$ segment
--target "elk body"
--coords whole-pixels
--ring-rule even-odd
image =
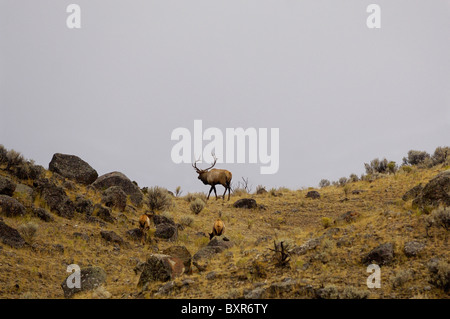
[[[147,234],[150,228],[150,222],[152,217],[153,219],[154,213],[152,212],[150,213],[146,213],[140,216],[139,221],[139,227],[142,233],[141,242],[144,245],[147,239]]]
[[[216,190],[215,186],[219,184],[225,187],[225,191],[223,195],[223,200],[228,189],[228,200],[230,200],[231,185],[232,173],[227,170],[221,169],[211,169],[216,165],[217,159],[214,155],[214,163],[208,168],[202,170],[196,167],[197,161],[192,165],[196,171],[199,175],[198,178],[206,185],[211,185],[211,187],[208,194],[207,198],[208,200],[213,189],[217,200],[218,199]]]
[[[223,221],[219,218],[215,221],[211,234],[209,232],[210,240],[215,236],[221,236],[225,231],[225,225]]]

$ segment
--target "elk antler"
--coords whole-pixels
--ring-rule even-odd
[[[193,163],[192,166],[197,172],[198,173],[206,171],[214,167],[217,161],[217,158],[214,153],[210,154],[213,156],[214,160],[213,164],[209,167],[205,169],[202,170],[198,168],[196,164],[200,161],[200,158]]]

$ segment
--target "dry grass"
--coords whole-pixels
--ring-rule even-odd
[[[233,195],[230,201],[210,199],[199,215],[193,215],[189,202],[202,195],[194,194],[172,199],[174,203],[164,213],[185,226],[175,243],[159,240],[156,244],[160,252],[173,245],[183,245],[193,254],[209,240],[197,234],[209,232],[219,214],[226,225],[226,236],[235,243],[234,247],[220,254],[210,262],[206,272],[198,272],[194,266],[192,275],[183,275],[177,282],[189,278],[194,283],[177,289],[174,294],[162,295],[155,294],[164,283],[154,282],[142,295],[137,286],[139,277],[133,270],[137,260],[144,261],[153,250],[153,246],[131,242],[131,248],[115,248],[100,238],[101,226],[87,223],[79,213],[71,221],[54,215],[55,222],[47,223],[29,216],[2,219],[9,225],[17,229],[22,225],[31,222],[39,226],[30,245],[18,250],[3,244],[0,250],[0,298],[63,298],[60,285],[67,276],[66,266],[74,263],[82,266],[95,265],[103,268],[108,274],[106,290],[78,294],[75,298],[136,298],[239,298],[257,286],[268,287],[287,278],[297,280],[297,285],[292,291],[284,293],[275,292],[265,296],[272,298],[312,298],[303,288],[308,285],[315,288],[332,287],[329,294],[356,298],[449,298],[445,292],[429,283],[430,277],[426,262],[437,255],[448,261],[448,231],[441,227],[433,227],[426,235],[425,216],[411,208],[411,202],[402,202],[401,197],[407,190],[421,182],[425,183],[446,167],[439,166],[429,169],[401,170],[396,174],[374,180],[349,183],[345,194],[341,187],[331,186],[320,189],[321,199],[304,198],[308,190],[273,189],[261,195],[247,194]],[[384,242],[393,242],[395,249],[394,263],[382,267],[382,288],[369,290],[365,284],[368,274],[360,259],[366,253]],[[337,226],[339,231],[325,236],[319,247],[300,256],[292,255],[289,268],[275,267],[272,249],[274,241],[289,243],[289,247],[300,246],[310,239],[324,235]],[[107,224],[106,228],[115,232],[127,240],[124,232],[137,226],[137,219],[147,208],[143,207],[134,214],[125,212],[127,219],[121,223]],[[419,257],[407,258],[402,251],[405,242],[419,240],[427,244]],[[267,208],[250,210],[233,208],[232,203],[243,197],[252,198]],[[330,222],[347,211],[357,211],[361,217],[353,222],[336,225]],[[95,203],[100,202],[100,194],[79,184],[77,193],[88,197]],[[25,204],[46,207],[45,203],[39,196],[34,202]],[[89,242],[72,235],[76,232],[89,235]],[[216,272],[215,280],[208,280],[205,275],[212,271]],[[63,245],[64,253],[53,248],[55,244]],[[74,200],[76,193],[67,191],[70,198]],[[363,191],[358,194],[351,194],[355,189]],[[17,193],[15,198],[24,201]],[[120,212],[112,211],[116,217]],[[48,178],[52,173],[46,172]]]

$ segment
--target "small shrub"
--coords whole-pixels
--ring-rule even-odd
[[[428,268],[430,272],[430,276],[431,278],[430,283],[438,288],[442,289],[446,292],[450,291],[450,264],[443,260],[439,260],[433,259],[428,264]]]
[[[159,211],[170,208],[172,204],[172,200],[167,190],[161,187],[155,186],[157,187],[152,187],[148,189],[147,196],[148,204],[150,209]]]
[[[384,174],[389,172],[388,167],[388,166],[390,162],[385,158],[382,160],[378,160],[380,159],[376,158],[370,162],[370,164],[364,163],[366,174],[373,174],[377,173]]]
[[[258,194],[258,195],[267,193],[267,191],[265,187],[261,185],[258,185],[256,188],[256,194]]]
[[[401,170],[406,173],[410,173],[413,169],[411,166],[407,166],[405,165],[401,167]]]
[[[339,180],[339,186],[343,186],[347,184],[348,181],[346,177],[341,177]]]
[[[354,287],[346,287],[339,297],[342,299],[365,299],[367,298],[369,294],[366,290],[362,290]]]
[[[175,190],[175,196],[177,197],[181,196],[182,193],[181,186],[177,186]]]
[[[402,270],[395,274],[396,275],[391,278],[393,288],[401,287],[402,286],[407,282],[411,280],[413,276],[413,272],[411,270],[407,269],[408,270]]]
[[[405,156],[403,159],[404,164],[415,165],[421,164],[422,163],[428,158],[430,158],[430,156],[427,152],[423,151],[410,150],[408,153],[407,158]]]
[[[387,166],[388,172],[391,174],[395,174],[397,172],[398,168],[398,167],[394,161],[390,161]]]
[[[322,179],[319,183],[319,187],[321,188],[330,186],[331,185],[330,181],[326,179]]]
[[[194,222],[194,218],[192,216],[186,215],[182,215],[184,216],[181,216],[179,221],[181,225],[188,227],[192,226]]]
[[[1,144],[0,145],[0,164],[8,163],[7,162],[7,151],[5,147]]]
[[[433,226],[441,227],[448,231],[450,228],[450,207],[441,207],[432,211],[432,212],[428,219],[428,222]]]
[[[206,194],[202,193],[189,193],[183,198],[189,203],[194,201],[198,198],[202,200],[206,203],[207,199],[207,198]]]
[[[437,165],[440,164],[445,163],[450,155],[450,147],[437,147],[435,150],[433,155],[432,156],[433,165]]]
[[[355,174],[351,174],[349,177],[349,182],[355,182],[359,181],[359,177]]]
[[[205,202],[198,198],[196,199],[190,203],[190,209],[194,214],[198,214],[202,211],[205,206]]]
[[[330,227],[333,223],[333,220],[331,218],[327,217],[323,217],[321,220],[321,222],[322,226],[326,229]]]
[[[16,151],[12,149],[8,151],[6,155],[7,165],[6,170],[10,170],[12,166],[13,167],[21,165],[25,162],[23,155]]]
[[[243,188],[233,188],[232,190],[232,194],[236,196],[240,196],[247,195],[247,191]]]
[[[20,225],[18,228],[19,233],[20,233],[26,242],[30,244],[32,243],[35,235],[37,231],[39,226],[35,223],[31,222],[28,222],[28,223]]]
[[[347,198],[347,197],[349,193],[351,188],[350,185],[349,186],[348,184],[344,186],[343,189],[345,197]]]

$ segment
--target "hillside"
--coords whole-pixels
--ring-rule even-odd
[[[74,298],[448,298],[450,268],[448,235],[449,209],[445,203],[417,206],[412,203],[417,194],[401,199],[411,189],[419,184],[425,185],[439,174],[448,176],[448,161],[432,166],[409,165],[405,169],[339,185],[297,190],[277,189],[248,194],[243,190],[232,193],[230,201],[217,200],[212,196],[198,215],[191,212],[189,200],[205,197],[201,194],[191,194],[177,197],[166,193],[171,205],[155,212],[160,220],[164,217],[174,222],[177,234],[170,239],[156,238],[155,222],[151,225],[149,242],[144,245],[127,232],[138,227],[138,217],[150,210],[146,201],[153,189],[141,189],[142,202],[126,189],[125,203],[105,201],[105,186],[94,187],[90,181],[65,178],[59,174],[20,159],[15,162],[4,160],[0,165],[0,185],[7,180],[15,186],[11,197],[18,201],[9,203],[8,186],[0,202],[0,223],[17,230],[24,242],[16,236],[12,243],[8,239],[9,233],[0,230],[0,277],[0,298],[65,298],[61,285],[69,275],[66,271],[68,265],[76,264],[83,268],[93,266],[102,268],[106,274],[106,282],[98,288],[74,294]],[[192,265],[192,273],[180,275],[165,282],[151,280],[143,289],[137,285],[145,262],[152,253],[160,253],[173,246],[185,246],[192,256],[211,242],[207,236],[219,215],[226,225],[225,235],[212,240],[221,241],[226,236],[226,249],[221,249],[206,261],[199,259],[205,269]],[[379,255],[366,256],[374,249],[386,243],[392,245],[393,252],[382,253],[378,263],[381,267],[381,288],[369,289],[366,284],[368,264]],[[288,247],[289,259],[284,267],[277,265],[277,255],[274,251],[274,242]],[[232,205],[240,199],[255,199],[257,208],[237,208]],[[307,197],[308,192],[316,190],[320,195],[319,199]],[[56,205],[51,202],[65,196],[69,197]],[[92,208],[83,212],[83,203]],[[119,199],[123,192],[116,189]],[[104,235],[112,230],[116,235]],[[448,191],[449,183],[442,186]],[[217,191],[222,194],[223,190],[220,186]]]

